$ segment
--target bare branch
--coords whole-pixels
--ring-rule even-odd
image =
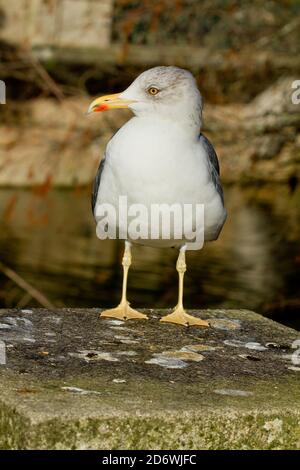
[[[55,308],[53,304],[47,299],[45,295],[38,290],[32,286],[13,270],[5,265],[0,261],[0,270],[10,279],[17,285],[26,292],[33,298],[39,302],[43,307],[51,309]]]

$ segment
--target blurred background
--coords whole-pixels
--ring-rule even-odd
[[[119,300],[122,277],[120,266],[123,244],[116,241],[99,241],[96,237],[90,202],[91,184],[109,138],[131,115],[125,110],[84,116],[92,96],[122,90],[142,71],[156,65],[176,65],[187,68],[194,73],[205,101],[204,116],[204,132],[212,141],[219,156],[229,216],[219,240],[206,246],[202,251],[189,253],[185,297],[185,306],[197,308],[220,307],[253,309],[280,322],[300,329],[300,191],[299,187],[300,151],[300,105],[291,103],[292,83],[300,77],[300,0],[263,1],[259,0],[142,0],[0,0],[0,79],[6,82],[7,103],[0,106],[0,307],[65,306],[114,306]],[[176,251],[136,247],[129,282],[129,299],[135,307],[173,307],[177,300]]]

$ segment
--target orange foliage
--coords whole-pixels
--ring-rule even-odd
[[[19,195],[15,194],[9,199],[8,204],[7,204],[3,214],[3,218],[6,223],[10,222],[11,219],[15,210],[18,200],[18,196]]]
[[[41,185],[37,185],[33,187],[33,192],[38,195],[40,196],[44,196],[47,195],[50,190],[52,186],[52,184],[53,176],[50,174],[48,174],[45,180]]]

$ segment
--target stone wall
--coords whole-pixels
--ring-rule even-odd
[[[1,39],[15,45],[23,45],[31,47],[43,46],[78,47],[107,47],[110,43],[113,0],[32,0],[9,0],[11,1],[1,0],[0,5],[2,20],[2,28],[0,29]]]
[[[21,112],[17,112],[18,106],[3,106],[4,122],[0,128],[0,186],[29,186],[49,184],[60,186],[86,185],[92,181],[106,145],[114,132],[130,118],[131,113],[127,111],[100,113],[90,116],[84,115],[92,99],[87,97],[65,98],[61,103],[53,99],[41,98],[23,103]],[[291,102],[292,84],[296,77],[288,77],[276,82],[247,105],[236,104],[224,105],[204,104],[204,132],[213,142],[220,160],[223,183],[244,182],[283,182],[298,181],[300,177],[300,141],[299,137],[300,115],[299,110],[300,104],[296,105]]]

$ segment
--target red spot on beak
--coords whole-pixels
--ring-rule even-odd
[[[97,112],[101,112],[107,110],[109,108],[108,105],[104,104],[102,104],[100,105],[93,109],[95,110],[92,111]]]

